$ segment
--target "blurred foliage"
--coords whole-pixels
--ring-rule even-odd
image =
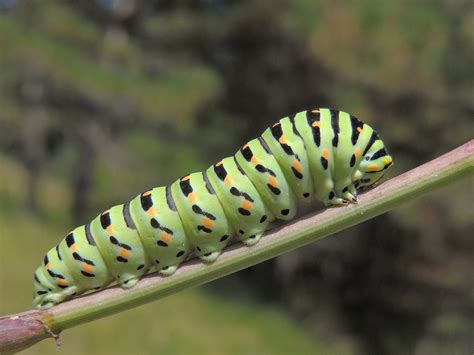
[[[331,1],[131,0],[0,0],[0,135],[0,284],[2,313],[12,313],[30,307],[30,274],[45,251],[76,224],[87,222],[101,210],[124,201],[153,186],[164,185],[189,172],[203,170],[279,118],[306,108],[328,106],[351,112],[378,129],[396,162],[392,174],[399,174],[472,139],[474,104],[473,96],[474,4],[466,0]],[[64,341],[70,353],[136,352],[203,353],[294,353],[461,354],[473,352],[471,339],[474,310],[472,289],[474,210],[472,181],[464,181],[341,234],[216,282],[203,289],[188,292],[65,333]],[[134,342],[122,342],[111,336],[121,331],[125,324]],[[52,344],[42,344],[30,353],[51,351]]]

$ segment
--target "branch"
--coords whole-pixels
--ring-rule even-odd
[[[257,245],[249,248],[239,244],[234,244],[225,251],[216,262],[211,265],[203,264],[195,259],[185,262],[172,277],[163,277],[153,274],[145,277],[132,289],[124,290],[119,287],[113,287],[60,304],[46,311],[31,311],[0,318],[0,352],[17,351],[28,347],[39,341],[49,337],[56,337],[62,330],[134,307],[178,292],[184,289],[200,285],[272,258],[382,214],[404,203],[462,178],[470,176],[474,173],[474,139],[440,157],[390,180],[360,196],[358,204],[335,208],[330,208],[302,218],[279,228],[267,232]]]

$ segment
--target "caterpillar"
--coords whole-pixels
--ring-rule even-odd
[[[379,181],[393,162],[377,132],[351,114],[331,109],[322,108],[303,111],[284,118],[265,130],[262,135],[242,146],[235,155],[223,159],[202,172],[197,172],[180,178],[170,185],[143,192],[127,203],[115,206],[103,212],[92,221],[71,231],[58,245],[47,252],[41,266],[36,269],[34,276],[34,304],[42,310],[88,291],[99,290],[114,281],[124,288],[132,288],[143,275],[155,271],[164,276],[172,275],[183,261],[192,253],[208,264],[215,261],[231,239],[237,239],[249,247],[257,243],[271,222],[276,219],[287,221],[295,217],[297,202],[318,199],[328,206],[357,202],[357,190],[369,188]]]

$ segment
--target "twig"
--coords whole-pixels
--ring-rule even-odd
[[[474,170],[474,139],[440,157],[390,180],[360,196],[358,204],[335,208],[330,208],[298,220],[268,232],[257,245],[249,248],[238,244],[229,247],[213,265],[206,265],[194,259],[184,263],[173,276],[166,278],[153,274],[144,278],[132,289],[124,290],[119,287],[114,287],[60,304],[47,311],[31,311],[0,318],[0,352],[17,351],[26,348],[43,339],[57,336],[62,330],[134,307],[161,298],[188,288],[200,285],[267,260],[381,214],[442,186],[473,174]]]

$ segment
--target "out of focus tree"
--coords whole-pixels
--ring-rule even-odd
[[[43,165],[60,163],[63,175],[68,175],[74,190],[72,214],[76,223],[85,222],[85,217],[90,215],[92,196],[96,190],[97,165],[106,163],[120,167],[120,158],[128,148],[114,137],[130,134],[129,128],[133,126],[136,131],[158,132],[166,126],[183,137],[191,130],[196,109],[201,103],[211,97],[217,86],[215,76],[198,63],[190,65],[175,61],[160,54],[144,52],[130,40],[126,20],[135,14],[133,5],[129,12],[108,7],[101,3],[87,2],[96,4],[79,12],[75,10],[82,3],[61,4],[54,1],[29,1],[17,3],[1,16],[2,67],[11,68],[9,74],[2,77],[2,102],[13,111],[2,111],[6,128],[3,132],[5,136],[4,147],[14,154],[22,154],[31,176],[28,207],[34,209],[35,183]],[[101,9],[104,21],[101,26],[85,18],[97,9]],[[49,142],[54,141],[54,150],[45,155]],[[181,122],[181,126],[169,125],[176,120]],[[22,141],[11,137],[24,137]],[[69,173],[63,169],[69,165]],[[114,150],[105,151],[112,146]]]

